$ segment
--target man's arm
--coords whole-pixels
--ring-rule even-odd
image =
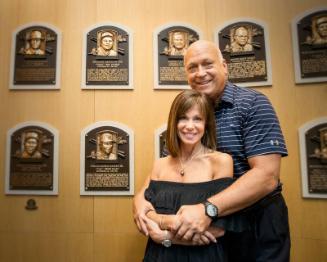
[[[208,199],[219,208],[219,216],[225,216],[240,210],[253,204],[271,192],[277,187],[279,179],[281,156],[278,154],[271,154],[267,155],[257,156],[248,159],[250,170],[238,179],[229,187],[226,190]]]
[[[208,199],[212,203],[218,207],[219,211],[218,215],[223,216],[228,215],[251,205],[271,192],[276,188],[278,184],[281,158],[280,154],[270,154],[266,155],[262,155],[249,158],[248,161],[251,169],[238,179],[229,187]],[[211,219],[205,215],[204,204],[198,204],[196,205],[192,205],[182,206],[177,214],[181,223],[179,227],[175,228],[176,236],[183,239],[188,240],[192,238],[195,233],[202,233],[208,228],[211,222]]]

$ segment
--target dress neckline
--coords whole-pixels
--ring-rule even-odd
[[[214,183],[226,181],[229,181],[233,179],[234,178],[228,177],[222,177],[224,178],[219,178],[207,181],[199,182],[180,182],[165,180],[157,180],[151,179],[150,182],[151,183],[171,184],[172,185],[184,185],[182,186],[188,185],[192,186],[197,185],[202,185]]]

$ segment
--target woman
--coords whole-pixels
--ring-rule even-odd
[[[239,231],[246,227],[246,221],[241,217],[236,216],[213,220],[210,228],[191,242],[176,238],[170,229],[175,228],[179,222],[176,213],[182,205],[201,203],[205,202],[207,198],[222,190],[232,183],[233,167],[232,158],[228,154],[215,151],[216,147],[215,134],[215,122],[211,105],[205,95],[193,90],[186,90],[179,94],[174,100],[170,110],[166,140],[167,148],[170,155],[164,158],[158,159],[155,163],[148,183],[148,187],[145,191],[145,198],[153,204],[154,209],[147,212],[146,224],[150,237],[147,244],[144,260],[146,262],[154,261],[158,262],[163,261],[188,261],[192,262],[199,261],[226,261],[220,241],[216,241],[216,238],[223,235],[225,230],[232,230]]]

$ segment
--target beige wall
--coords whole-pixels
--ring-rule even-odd
[[[153,135],[155,129],[165,123],[171,101],[179,91],[153,90],[152,33],[158,26],[177,21],[193,25],[201,30],[205,39],[213,39],[214,29],[226,21],[240,17],[249,17],[267,22],[269,28],[272,63],[273,87],[257,88],[270,98],[279,116],[289,150],[289,156],[283,160],[281,177],[284,183],[284,193],[289,207],[292,241],[292,261],[327,261],[327,200],[301,199],[301,188],[298,136],[297,129],[305,122],[327,115],[327,83],[298,85],[294,84],[293,64],[290,23],[292,18],[308,9],[322,5],[326,0],[276,0],[272,1],[252,0],[167,0],[163,1],[147,0],[28,0],[0,0],[0,29],[1,33],[0,50],[0,120],[0,225],[0,261],[141,261],[146,239],[138,233],[133,223],[131,209],[132,197],[96,197],[79,195],[79,149],[80,131],[88,125],[101,120],[117,121],[125,124],[135,131],[135,189],[139,189],[150,170],[154,155]],[[19,123],[32,120],[46,122],[58,129],[60,134],[59,159],[59,195],[54,197],[46,196],[35,196],[39,209],[35,211],[25,211],[25,206],[28,196],[4,196],[4,167],[6,131]],[[108,21],[130,27],[134,33],[134,90],[125,91],[111,90],[80,90],[82,34],[86,27]],[[59,91],[8,91],[11,39],[11,34],[17,27],[30,22],[44,22],[54,25],[62,31],[62,66],[61,87]]]

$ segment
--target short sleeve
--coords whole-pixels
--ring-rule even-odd
[[[247,158],[253,156],[277,153],[281,154],[283,156],[287,156],[287,151],[284,139],[277,116],[270,102],[267,97],[260,93],[257,93],[254,98],[247,111],[243,125],[243,130],[244,148]]]

